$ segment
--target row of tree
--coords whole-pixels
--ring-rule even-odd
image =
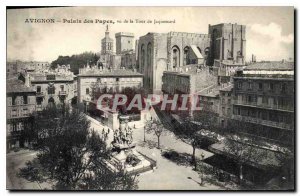
[[[218,125],[215,114],[213,112],[206,110],[197,113],[193,119],[188,116],[184,116],[180,126],[174,129],[175,134],[181,139],[192,147],[192,161],[195,171],[199,166],[199,162],[196,157],[196,148],[202,148],[203,143],[207,142],[207,137],[202,133],[205,129],[215,133],[221,134],[223,139],[219,143],[223,148],[224,155],[229,157],[236,165],[237,174],[239,182],[244,182],[244,167],[247,165],[258,165],[269,157],[277,159],[273,161],[278,162],[279,169],[269,164],[269,171],[275,173],[279,176],[286,176],[286,180],[287,184],[292,185],[294,182],[294,145],[287,146],[283,148],[279,145],[275,150],[278,152],[274,153],[275,157],[271,155],[273,152],[269,150],[262,148],[264,146],[264,142],[250,136],[246,136],[239,133],[249,128],[248,124],[238,121],[231,121],[229,127],[225,129],[219,126]],[[145,128],[148,133],[152,132],[157,136],[158,142],[158,149],[160,146],[160,137],[164,132],[165,129],[162,123],[156,120],[151,121],[147,121]]]

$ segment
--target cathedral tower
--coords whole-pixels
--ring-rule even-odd
[[[105,31],[105,36],[101,41],[101,54],[112,54],[113,52],[113,38],[112,40],[109,36],[109,31],[108,26],[107,24],[106,33]]]

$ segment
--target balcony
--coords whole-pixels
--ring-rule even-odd
[[[247,116],[236,115],[232,115],[232,118],[235,120],[257,124],[258,124],[271,127],[283,129],[293,130],[294,128],[294,126],[290,124],[287,124],[282,122],[278,122],[266,120],[261,119],[257,118],[255,118]]]
[[[277,105],[273,104],[273,105],[262,103],[252,102],[236,100],[233,100],[233,104],[238,105],[248,106],[260,108],[274,110],[278,110],[290,112],[294,112],[294,106],[288,105],[282,106],[284,105]]]
[[[59,91],[59,96],[66,96],[67,94],[67,92],[65,91]]]

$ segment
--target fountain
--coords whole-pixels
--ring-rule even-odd
[[[112,147],[113,152],[112,157],[109,162],[111,167],[115,171],[122,171],[127,173],[134,174],[142,173],[153,170],[156,166],[156,162],[150,158],[142,154],[135,149],[136,144],[133,140],[132,131],[134,130],[128,126],[129,116],[120,115],[119,118],[120,127],[114,131],[113,139],[112,143],[113,149]]]

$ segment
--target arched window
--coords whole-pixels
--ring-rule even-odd
[[[150,43],[148,43],[147,48],[147,66],[149,66],[150,67],[152,63],[152,44]]]
[[[209,47],[205,48],[205,51],[204,52],[206,56],[209,54]]]
[[[188,65],[189,63],[188,54],[189,48],[187,45],[184,49],[184,55],[183,59],[184,57],[183,61],[183,65]]]
[[[145,48],[143,44],[141,47],[141,67],[142,71],[141,69],[142,73],[144,70],[145,56]]]
[[[220,57],[220,40],[217,40],[218,36],[218,30],[216,29],[214,29],[212,35],[212,39],[213,43],[212,47],[214,48],[212,48],[214,59],[219,59]]]
[[[178,46],[173,46],[172,49],[172,67],[175,68],[180,66],[180,51]]]

